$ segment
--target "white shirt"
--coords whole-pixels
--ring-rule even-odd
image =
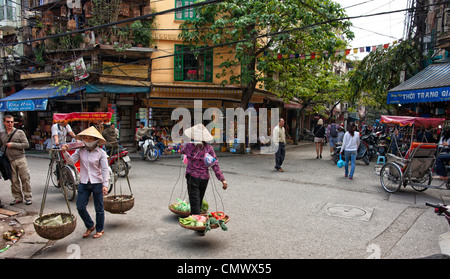
[[[51,132],[51,138],[52,144],[55,144],[54,140],[54,136],[57,135],[58,137],[59,144],[61,145],[66,143],[66,138],[68,133],[72,132],[71,126],[68,124],[64,127],[58,123],[52,125]]]
[[[357,151],[358,148],[360,143],[360,137],[359,132],[354,131],[354,136],[353,136],[348,132],[345,133],[342,145],[342,151]]]
[[[285,131],[284,127],[280,127],[278,124],[273,130],[273,139],[272,137],[273,142],[277,145],[280,143],[286,143],[285,135]]]
[[[98,147],[91,152],[86,149],[88,148],[82,148],[78,149],[71,155],[64,151],[64,156],[69,164],[74,164],[80,160],[80,183],[87,184],[88,182],[95,183],[101,183],[108,188],[110,178],[109,173],[109,168],[108,164],[107,155],[105,151]]]

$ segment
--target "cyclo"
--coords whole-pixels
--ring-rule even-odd
[[[410,128],[411,136],[409,147],[405,152],[399,152],[399,156],[388,152],[388,162],[381,168],[380,175],[380,181],[384,190],[390,193],[396,192],[400,187],[409,185],[415,190],[421,192],[429,188],[440,189],[450,189],[450,185],[447,181],[443,181],[438,185],[431,185],[432,179],[432,171],[434,167],[438,150],[437,144],[433,143],[413,142],[414,129],[418,127],[436,127],[446,120],[443,118],[429,118],[400,116],[381,116],[380,123],[390,124],[394,124]]]
[[[77,189],[80,182],[80,178],[79,174],[80,170],[80,165],[78,161],[75,165],[67,164],[60,149],[51,149],[51,160],[49,166],[49,170],[52,182],[55,187],[59,188],[63,187],[69,201],[75,200]],[[111,122],[112,112],[75,112],[73,113],[57,113],[53,115],[53,123],[69,122],[76,121],[87,121],[88,125],[94,123]],[[76,142],[74,143],[70,143],[68,153],[73,155],[75,149],[85,146],[80,142]],[[114,172],[114,179],[110,179],[110,183],[108,192],[111,192],[117,176]],[[110,176],[113,177],[113,173],[110,167]]]

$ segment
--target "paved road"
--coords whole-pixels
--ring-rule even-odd
[[[177,217],[168,210],[168,204],[178,198],[186,198],[182,175],[183,170],[179,159],[161,159],[156,162],[143,161],[137,158],[133,159],[129,177],[136,202],[134,208],[125,215],[106,214],[105,234],[101,239],[81,238],[85,229],[79,217],[76,230],[66,238],[56,241],[48,241],[37,236],[30,224],[39,211],[49,161],[45,158],[29,157],[34,198],[32,205],[7,206],[6,209],[22,212],[16,219],[26,230],[26,236],[5,252],[0,254],[0,258],[36,258],[41,259],[74,257],[87,259],[104,258],[112,259],[159,258],[193,259],[204,258],[268,258],[283,259],[300,258],[343,259],[362,258],[415,258],[440,253],[438,236],[449,231],[445,219],[435,216],[432,209],[424,207],[425,201],[440,202],[441,198],[449,200],[448,191],[428,190],[420,194],[409,187],[389,196],[380,186],[379,178],[373,171],[373,161],[369,167],[358,161],[353,181],[343,177],[343,169],[338,169],[327,157],[317,160],[312,144],[288,148],[283,173],[274,171],[274,155],[243,155],[220,157],[220,164],[229,185],[229,189],[223,192],[218,181],[210,182],[206,198],[213,210],[223,210],[231,216],[227,231],[214,230],[201,237],[179,226]],[[47,213],[65,210],[65,204],[61,193],[56,188],[50,187],[45,209]],[[1,182],[0,196],[5,203],[10,201],[9,183]],[[126,183],[122,180],[121,185],[124,192],[128,192]],[[93,216],[93,206],[91,201],[89,210]],[[4,230],[7,222],[1,222]],[[73,201],[71,209],[76,211]]]

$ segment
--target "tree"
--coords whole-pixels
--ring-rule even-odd
[[[420,70],[421,62],[424,58],[417,45],[410,41],[404,41],[387,49],[379,50],[372,52],[361,61],[354,71],[350,73],[349,77],[350,95],[350,100],[354,103],[359,102],[360,105],[368,105],[376,108],[385,109],[391,114],[392,106],[387,104],[387,94],[389,90],[400,84],[400,74],[404,70],[406,79],[412,76]]]
[[[344,38],[353,36],[349,30],[350,22],[337,19],[345,17],[343,9],[337,4],[331,1],[323,0],[227,0],[218,4],[206,5],[196,9],[196,18],[185,21],[180,27],[182,31],[180,36],[187,43],[191,45],[192,49],[228,45],[235,45],[234,51],[234,59],[228,59],[219,66],[223,70],[215,75],[219,78],[229,77],[229,80],[223,79],[222,84],[239,84],[243,89],[241,108],[247,108],[249,102],[257,85],[262,86],[270,84],[270,88],[283,88],[285,81],[278,83],[269,73],[279,70],[285,70],[294,68],[294,72],[300,69],[295,67],[299,61],[278,59],[269,59],[268,53],[274,53],[287,54],[316,52],[319,56],[325,51],[332,55],[337,46],[345,45]],[[290,99],[298,93],[293,89],[299,84],[299,80],[293,80],[302,75],[290,76],[287,72],[286,77],[291,79],[293,84],[287,85],[291,90],[285,91],[284,98]],[[315,85],[307,86],[297,86],[299,90],[306,87],[308,92],[313,94]],[[313,68],[308,68],[310,77],[315,75]],[[305,83],[317,82],[302,78]],[[235,67],[241,67],[239,72],[234,71]],[[318,59],[318,64],[324,60]],[[317,68],[324,69],[319,64]]]

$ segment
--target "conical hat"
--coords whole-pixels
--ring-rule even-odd
[[[82,139],[81,136],[91,136],[99,139],[99,143],[97,144],[101,145],[106,143],[106,141],[104,138],[97,129],[93,126],[92,126],[88,128],[79,133],[76,137],[81,140]]]
[[[198,124],[194,126],[185,130],[184,133],[189,139],[197,141],[202,141],[209,142],[213,140],[213,137],[206,127],[202,124]]]

